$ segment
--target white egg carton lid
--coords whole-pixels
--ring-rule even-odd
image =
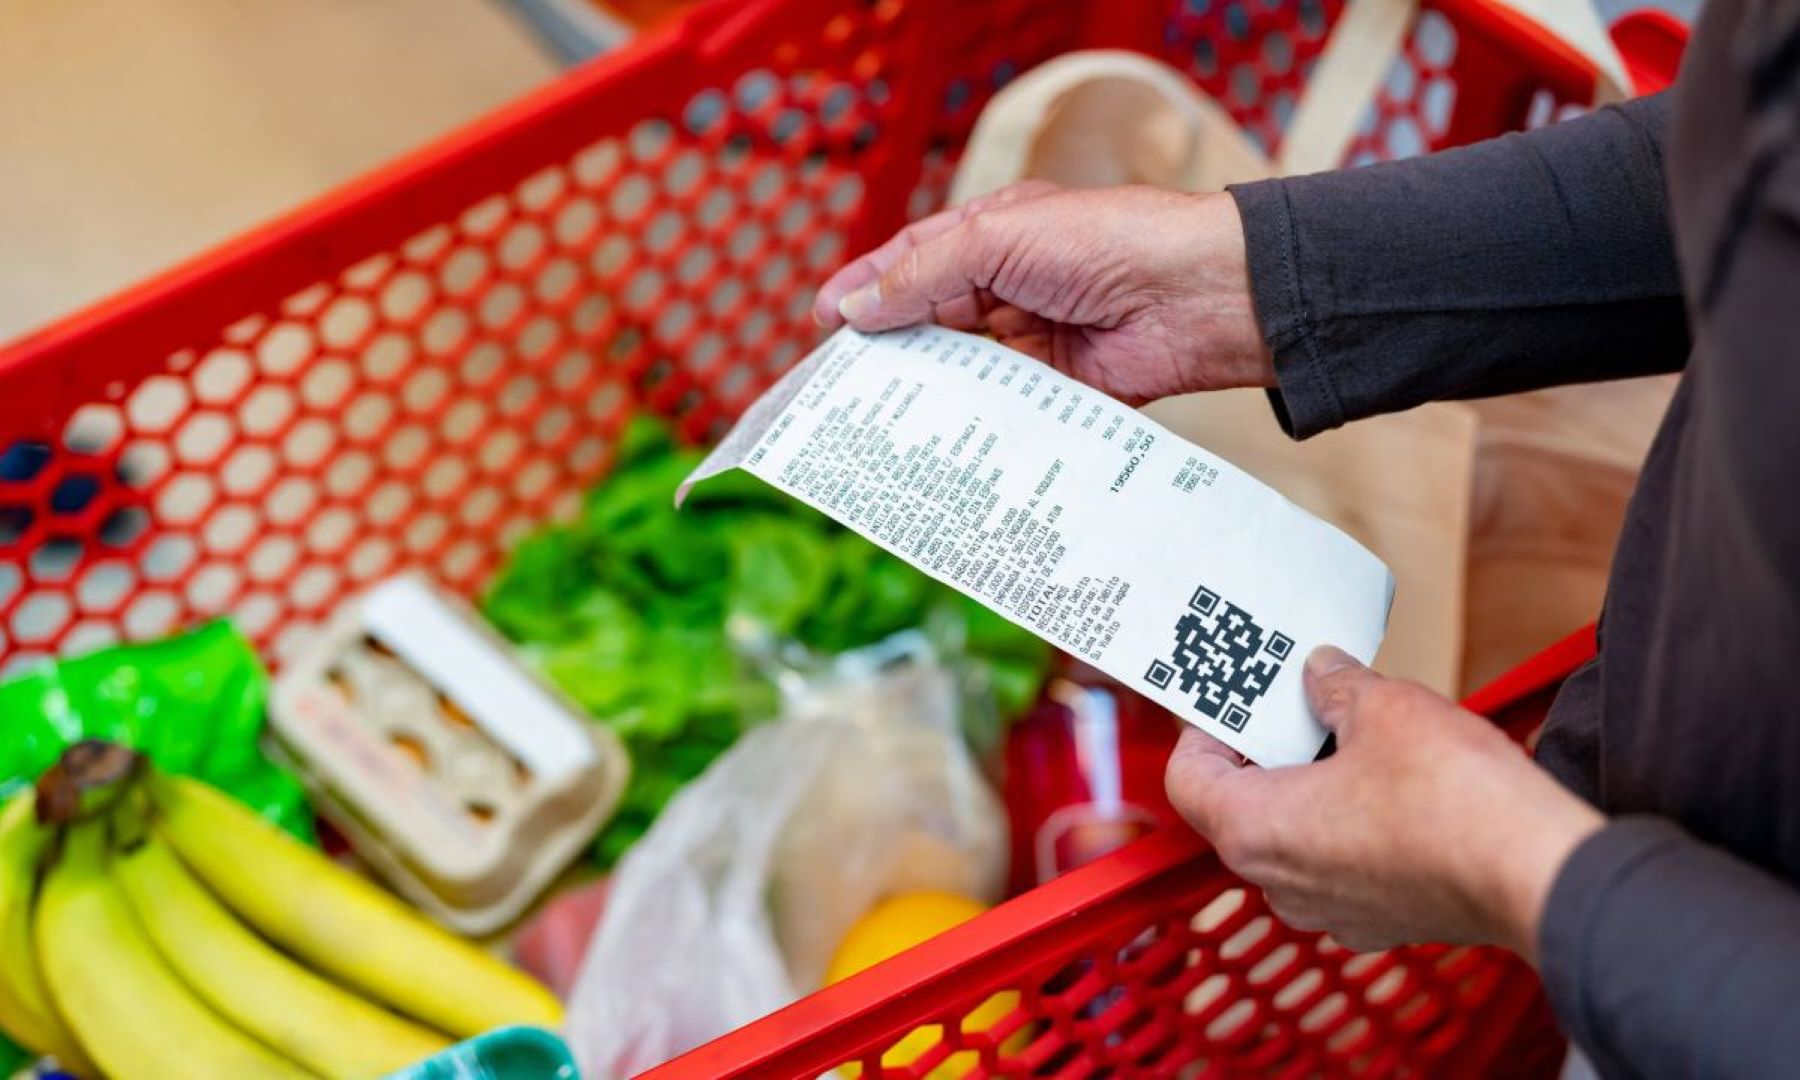
[[[269,719],[281,753],[300,771],[321,814],[339,828],[364,860],[409,899],[442,923],[466,934],[485,935],[516,919],[580,852],[616,807],[628,773],[627,754],[618,739],[532,670],[469,604],[413,573],[383,581],[341,609],[317,641],[275,679]]]

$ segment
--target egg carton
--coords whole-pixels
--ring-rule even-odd
[[[387,579],[340,611],[317,642],[277,677],[271,697],[270,724],[280,752],[303,776],[319,812],[341,830],[359,855],[406,897],[444,924],[469,935],[485,935],[515,920],[587,843],[617,805],[628,772],[623,745],[524,664],[472,608],[415,573]]]

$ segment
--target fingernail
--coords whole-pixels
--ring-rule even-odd
[[[1316,679],[1349,667],[1360,666],[1359,662],[1349,654],[1334,646],[1324,645],[1316,648],[1309,654],[1305,666],[1306,673]]]
[[[881,306],[877,285],[867,285],[848,294],[839,301],[838,311],[848,321],[853,322],[871,315]]]

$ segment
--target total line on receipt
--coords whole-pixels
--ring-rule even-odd
[[[983,338],[928,325],[873,335],[841,328],[765,393],[681,487],[678,503],[692,485],[732,468],[743,468],[1139,691],[1265,767],[1312,761],[1326,739],[1303,699],[1300,662],[1317,644],[1335,644],[1366,662],[1372,660],[1384,634],[1395,582],[1387,567],[1365,548],[1240,470],[1108,396],[1016,351]]]

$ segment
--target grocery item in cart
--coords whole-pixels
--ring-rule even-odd
[[[35,820],[35,793],[28,788],[11,795],[0,809],[0,1034],[27,1054],[48,1056],[69,1069],[91,1071],[91,1063],[56,1010],[35,959],[33,905],[40,878],[40,869],[53,836]]]
[[[603,912],[610,883],[605,877],[564,888],[559,887],[522,923],[513,937],[515,955],[519,966],[565,997],[572,991],[580,966]]]
[[[410,899],[443,923],[468,934],[486,934],[512,921],[584,847],[619,800],[627,772],[625,752],[615,735],[589,725],[579,708],[515,657],[511,649],[466,603],[433,587],[420,575],[402,575],[379,584],[341,611],[311,649],[281,673],[271,699],[271,726],[284,751],[298,765],[320,807],[364,858]]]
[[[953,893],[924,891],[899,894],[882,901],[857,921],[837,947],[826,975],[826,985],[835,984],[986,912],[987,906]],[[940,1041],[934,1028],[922,1028],[912,1031],[882,1055],[883,1068],[909,1068]],[[962,1030],[975,1034],[983,1033],[1015,1011],[1020,997],[1011,991],[992,996],[962,1019]],[[926,1074],[926,1080],[960,1080],[977,1064],[977,1054],[967,1051],[947,1057]],[[863,1075],[860,1065],[842,1065],[837,1073],[851,1080]],[[1015,1050],[1025,1039],[1017,1036],[1008,1042]]]
[[[555,1034],[540,1028],[513,1026],[494,1031],[460,1044],[395,1076],[389,1080],[578,1080],[574,1062],[565,1044]]]
[[[453,1041],[511,1023],[555,1024],[561,1007],[545,988],[501,960],[435,925],[371,882],[280,831],[225,794],[199,781],[157,771],[146,756],[121,745],[91,739],[74,745],[30,788],[0,808],[0,932],[0,1027],[83,1076],[152,1080],[173,1076],[323,1077],[332,1080],[375,1080],[436,1054]]]
[[[1027,629],[1132,686],[1261,765],[1312,761],[1327,739],[1303,698],[1300,661],[1318,644],[1335,644],[1368,663],[1385,633],[1395,579],[1382,562],[1340,530],[1314,517],[1215,454],[1182,439],[1136,411],[1024,354],[983,338],[931,325],[872,335],[841,328],[758,401],[683,488],[738,467],[816,507]]]
[[[263,667],[251,643],[226,621],[215,621],[165,639],[110,647],[41,665],[0,683],[0,794],[36,780],[73,742],[100,738],[138,748],[168,772],[197,776],[225,790],[294,835],[310,842],[314,839],[313,813],[295,776],[267,759],[261,748],[267,688]]]
[[[846,933],[876,902],[899,893],[935,889],[989,902],[999,894],[1005,861],[1005,824],[1000,806],[965,746],[960,729],[958,679],[918,632],[910,632],[782,679],[789,700],[781,719],[752,729],[674,799],[614,874],[604,915],[572,995],[567,1033],[585,1075],[601,1079],[635,1074],[768,1012],[819,986]]]
[[[608,479],[586,495],[574,520],[547,523],[518,544],[483,598],[483,611],[518,647],[521,655],[628,745],[633,770],[618,810],[595,843],[598,862],[611,866],[648,828],[670,799],[751,726],[777,716],[782,702],[768,674],[746,663],[741,648],[747,637],[789,640],[823,655],[845,652],[924,625],[966,659],[966,675],[987,687],[997,709],[966,710],[961,718],[974,743],[998,745],[997,718],[1017,715],[1035,698],[1050,652],[1041,641],[780,492],[748,476],[727,477],[706,486],[679,513],[674,506],[675,489],[703,458],[702,450],[682,444],[667,424],[642,415],[625,426]]]
[[[1011,893],[1021,893],[1091,861],[1161,826],[1181,823],[1164,793],[1163,770],[1179,734],[1179,724],[1164,710],[1088,665],[1069,660],[1062,671],[1048,682],[1037,705],[1010,730],[1005,749],[1005,774],[1002,789],[1012,828]]]

